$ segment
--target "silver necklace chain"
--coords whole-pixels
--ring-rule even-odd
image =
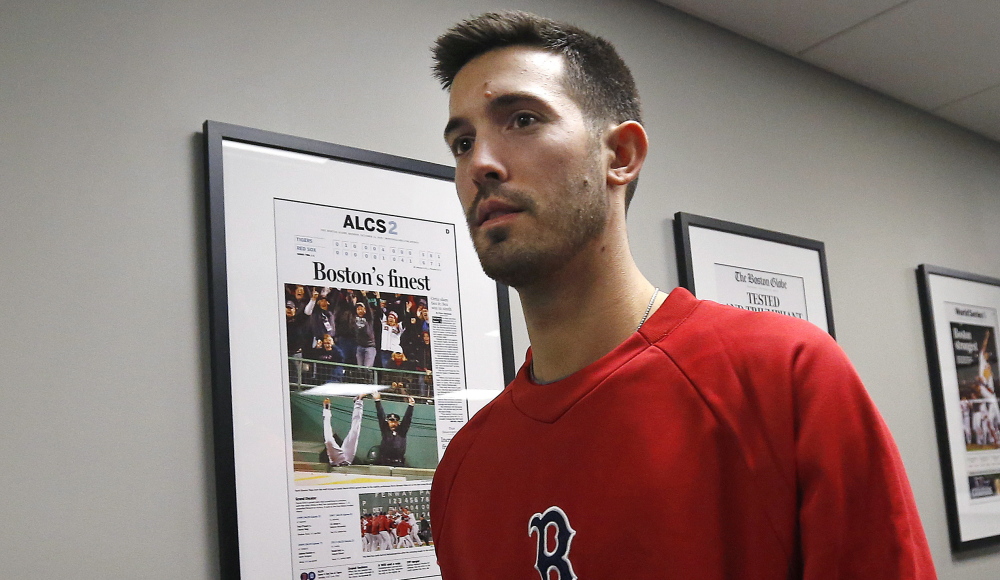
[[[649,316],[653,305],[655,300],[659,293],[659,288],[655,287],[644,314],[641,319],[636,328],[637,332],[645,322]]]

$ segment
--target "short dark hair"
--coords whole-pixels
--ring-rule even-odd
[[[433,73],[445,89],[450,89],[456,75],[471,60],[492,50],[513,46],[535,47],[562,56],[567,64],[567,87],[576,102],[595,127],[602,123],[618,124],[631,120],[641,123],[641,110],[639,97],[632,74],[611,43],[571,24],[560,22],[522,11],[489,12],[457,24],[439,37],[432,48],[434,62]],[[637,185],[637,178],[626,188],[626,207],[628,207]]]

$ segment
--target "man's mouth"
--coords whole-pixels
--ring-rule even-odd
[[[524,211],[514,205],[501,199],[494,198],[486,200],[479,204],[476,211],[476,219],[475,223],[476,227],[480,227],[488,225],[492,222],[497,222],[501,220],[506,216],[513,215]]]

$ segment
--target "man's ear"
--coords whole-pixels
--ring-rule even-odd
[[[622,123],[610,129],[606,135],[606,141],[612,154],[612,159],[608,171],[607,178],[609,186],[626,185],[638,177],[639,172],[645,160],[648,150],[648,139],[645,131],[640,123],[630,120]]]

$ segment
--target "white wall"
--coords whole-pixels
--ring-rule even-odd
[[[75,579],[217,577],[207,345],[206,235],[200,125],[209,118],[436,162],[451,163],[440,137],[447,101],[428,74],[428,44],[452,22],[483,10],[514,6],[573,21],[616,42],[637,76],[653,146],[629,220],[636,259],[654,283],[671,288],[677,279],[669,220],[675,211],[688,211],[823,240],[827,245],[837,332],[898,440],[942,579],[992,578],[1000,562],[1000,549],[989,549],[959,560],[950,556],[913,268],[922,261],[1000,277],[994,250],[1000,246],[1000,146],[646,0],[410,2],[160,0],[0,2],[0,269],[0,459],[0,578],[38,574]]]

